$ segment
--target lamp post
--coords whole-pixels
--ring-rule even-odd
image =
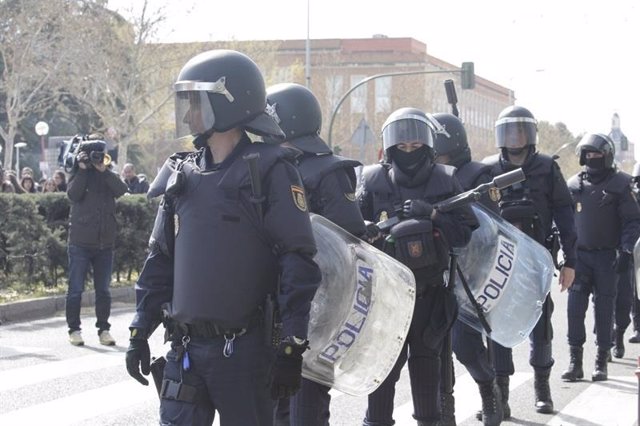
[[[427,74],[450,73],[460,73],[464,75],[464,81],[474,81],[473,66],[470,67],[466,66],[464,68],[448,70],[421,70],[401,72],[386,73],[373,75],[365,78],[350,88],[339,100],[331,116],[328,132],[328,143],[329,147],[332,147],[332,131],[335,118],[339,109],[342,104],[352,92],[362,85],[373,80],[384,77],[388,77],[410,75]],[[462,63],[465,64],[473,64],[471,63]],[[465,88],[473,88],[471,87],[462,87]]]
[[[44,137],[49,133],[49,127],[47,123],[43,121],[38,121],[35,126],[35,130],[36,134],[40,136],[41,155],[40,162],[39,167],[40,165],[40,170],[45,177],[48,170],[48,164],[46,160],[45,149]]]
[[[16,175],[19,180],[20,178],[20,149],[25,147],[28,145],[24,142],[19,142],[14,144],[14,148],[16,149]]]

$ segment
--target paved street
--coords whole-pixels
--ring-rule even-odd
[[[141,386],[126,374],[124,363],[128,332],[127,327],[133,315],[133,305],[115,304],[112,316],[112,333],[118,342],[116,347],[102,347],[92,327],[95,320],[91,309],[83,309],[85,347],[76,348],[67,343],[64,317],[60,315],[48,319],[0,325],[0,425],[156,425],[158,403],[154,388]],[[609,364],[609,381],[594,383],[588,380],[573,384],[564,383],[558,378],[569,362],[566,341],[566,296],[553,289],[556,306],[554,320],[556,343],[554,350],[556,362],[552,375],[552,393],[557,412],[553,415],[536,414],[533,408],[533,373],[528,364],[528,346],[525,342],[514,350],[517,372],[511,382],[511,402],[513,418],[504,425],[583,425],[630,426],[636,424],[638,388],[634,373],[640,345],[627,344],[626,357]],[[462,366],[456,364],[456,406],[459,425],[479,425],[473,415],[480,405],[477,388]],[[357,398],[335,393],[332,400],[332,426],[354,426],[360,424],[366,405],[366,398]],[[397,425],[416,425],[411,416],[412,408],[406,368],[397,389],[395,417]],[[595,352],[592,340],[585,346],[585,375],[590,378]],[[152,338],[152,353],[159,356],[166,351],[160,330]]]

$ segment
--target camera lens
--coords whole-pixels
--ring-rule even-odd
[[[105,153],[101,152],[94,151],[90,153],[90,159],[92,163],[102,163],[104,160],[104,154]]]

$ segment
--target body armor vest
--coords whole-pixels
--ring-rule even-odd
[[[546,237],[551,233],[552,219],[553,215],[551,201],[553,186],[553,181],[552,177],[554,160],[550,157],[536,152],[532,158],[528,159],[522,167],[526,176],[526,180],[501,190],[501,198],[499,203],[500,215],[506,220],[518,227],[529,236],[544,245]],[[487,159],[486,164],[492,165],[492,175],[495,176],[512,170],[517,167],[501,162],[499,153]]]
[[[319,202],[314,195],[318,188],[323,178],[338,169],[345,169],[354,189],[356,182],[355,167],[362,164],[357,161],[334,155],[312,155],[306,154],[299,158],[299,162],[298,169],[301,175],[308,199],[312,212],[320,211],[316,204]]]
[[[568,186],[575,202],[575,221],[577,232],[577,247],[584,250],[607,249],[616,249],[620,244],[622,228],[622,221],[619,214],[619,195],[629,188],[629,180],[619,173],[615,173],[598,183],[590,183],[582,172],[569,179]]]
[[[186,182],[185,189],[175,200],[173,221],[175,234],[173,316],[176,321],[187,323],[210,321],[224,328],[244,328],[255,317],[267,294],[276,292],[279,273],[277,259],[255,206],[251,201],[251,188],[247,164],[239,158],[229,168],[212,171],[202,171],[191,156],[182,167]],[[268,186],[268,172],[284,151],[278,147],[264,144],[249,144],[239,155],[255,152],[260,152],[259,171],[264,187]],[[292,241],[301,240],[293,228],[289,237],[285,237],[281,243],[285,246]]]
[[[389,164],[378,164],[364,167],[363,173],[366,184],[366,191],[372,195],[373,221],[377,222],[397,215],[402,209],[403,201],[410,199],[423,199],[433,204],[451,197],[456,194],[453,177],[455,169],[450,166],[435,164],[428,180],[425,184],[410,188],[394,185],[389,174],[390,168]]]
[[[472,189],[479,185],[490,181],[491,166],[475,161],[469,161],[457,169],[455,176],[458,180],[465,191]],[[479,178],[484,177],[484,180]]]

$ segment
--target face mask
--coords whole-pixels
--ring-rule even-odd
[[[392,159],[395,164],[405,173],[411,176],[415,175],[418,169],[424,165],[428,157],[428,146],[423,146],[413,151],[408,153],[395,147],[393,148]]]
[[[596,174],[600,173],[605,170],[605,160],[604,156],[599,158],[589,158],[585,159],[585,163],[586,169],[589,174]]]

